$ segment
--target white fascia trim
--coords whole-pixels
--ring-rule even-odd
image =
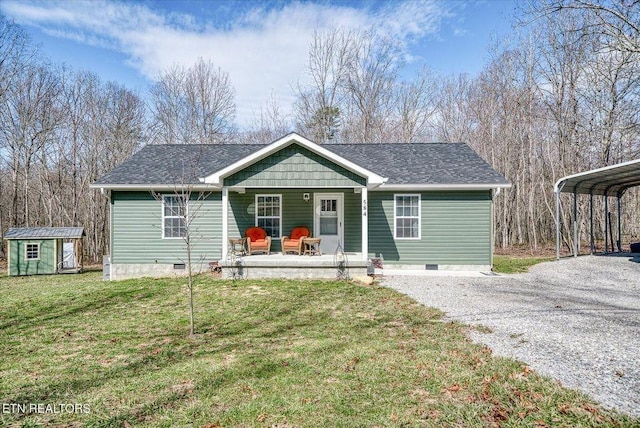
[[[368,185],[379,185],[385,182],[387,179],[345,159],[296,133],[290,133],[249,156],[226,167],[202,179],[202,182],[220,186],[224,177],[231,175],[293,143],[297,143],[311,151],[330,160],[335,163],[345,168],[366,178]]]
[[[384,184],[372,190],[375,191],[411,191],[424,190],[426,191],[431,190],[454,190],[458,191],[465,190],[483,190],[504,189],[511,188],[512,184],[507,184],[406,184],[388,185]]]
[[[178,184],[173,185],[164,183],[166,184],[152,184],[148,185],[134,184],[90,184],[88,188],[106,190],[124,190],[133,191],[137,190],[146,191],[174,191],[178,190],[207,191],[220,191],[222,187],[209,184],[196,184],[198,185],[188,184],[184,185]]]
[[[554,193],[558,193],[562,190],[560,186],[562,182],[575,178],[577,178],[604,171],[606,171],[630,165],[639,164],[640,162],[640,158],[635,160],[629,161],[596,169],[591,170],[584,172],[578,173],[560,178],[554,185]]]

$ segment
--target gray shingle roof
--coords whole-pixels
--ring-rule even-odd
[[[80,238],[84,235],[84,231],[82,227],[29,227],[25,228],[9,228],[3,239],[50,239],[54,238],[67,239]]]
[[[467,145],[463,143],[415,143],[413,144],[365,144],[324,145],[324,147],[341,156],[388,179],[387,184],[507,184],[507,180],[492,168],[475,152]]]
[[[419,184],[474,184],[505,185],[509,182],[491,167],[465,143],[425,143],[423,144],[327,144],[322,147],[362,167],[388,179],[386,185]],[[148,145],[125,162],[100,178],[94,185],[116,185],[120,184],[137,185],[180,184],[185,176],[185,182],[198,183],[198,178],[207,176],[266,147],[262,145],[243,145],[226,144],[222,145]]]
[[[221,144],[217,145],[148,145],[123,163],[98,179],[94,184],[140,184],[144,185],[155,184],[168,184],[197,183],[199,177],[204,177],[225,167],[265,147],[264,145],[246,145]]]

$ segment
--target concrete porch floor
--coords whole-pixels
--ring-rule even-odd
[[[334,254],[325,254],[318,256],[272,253],[272,254],[245,255],[240,257],[241,263],[246,272],[247,278],[337,278],[337,267],[334,263]],[[362,253],[347,253],[347,269],[350,277],[366,275],[367,260],[362,260]],[[228,276],[231,267],[225,259],[219,262],[223,270],[223,276]]]
[[[303,267],[304,266],[334,266],[334,254],[323,254],[319,256],[300,255],[292,254],[271,253],[270,255],[265,254],[245,255],[240,257],[246,266],[282,266],[286,265]],[[349,266],[362,266],[366,267],[367,263],[365,260],[362,260],[362,253],[346,253]],[[221,264],[224,266],[226,260],[221,260]]]

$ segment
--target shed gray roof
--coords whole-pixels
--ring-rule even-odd
[[[388,178],[387,185],[397,185],[412,184],[416,185],[433,184],[439,185],[456,184],[509,185],[508,181],[491,167],[465,143],[429,143],[395,144],[326,144],[322,147],[374,173]],[[264,145],[223,144],[225,145],[148,145],[125,162],[101,177],[94,183],[95,187],[114,185],[142,185],[181,184],[183,179],[187,183],[198,183],[198,178],[210,175],[264,148]]]
[[[68,239],[80,238],[84,235],[84,231],[82,227],[28,227],[26,228],[9,228],[3,239]]]

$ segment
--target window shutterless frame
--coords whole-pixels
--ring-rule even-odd
[[[168,195],[162,195],[162,202],[161,206],[162,212],[162,239],[183,239],[186,232],[186,220],[188,213],[188,200],[186,195]],[[170,228],[166,227],[169,221],[171,224]],[[169,234],[167,233],[168,229],[172,230]],[[167,208],[169,208],[169,213],[167,216]]]
[[[24,243],[24,260],[27,261],[35,261],[40,260],[40,243]]]
[[[394,194],[394,203],[393,207],[394,217],[394,240],[417,240],[421,239],[421,194]],[[399,229],[402,231],[400,234]]]
[[[280,238],[282,235],[282,194],[255,194],[255,226],[261,227],[273,238]],[[276,219],[277,221],[277,235],[272,232],[276,227],[274,225]],[[277,197],[277,206],[273,203]],[[266,225],[266,223],[271,223],[270,225]],[[270,202],[270,206],[266,203]],[[277,207],[277,211],[273,209]],[[273,198],[270,200],[268,198]]]

